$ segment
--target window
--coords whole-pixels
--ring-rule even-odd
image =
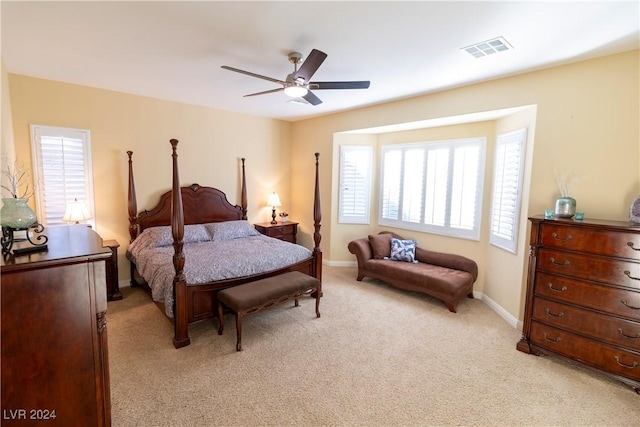
[[[495,158],[495,167],[493,183],[492,211],[491,220],[490,243],[512,253],[516,253],[521,195],[524,158],[524,151],[526,136],[526,128],[514,132],[498,135]]]
[[[484,138],[467,139],[405,145],[387,145],[382,148],[382,170],[380,202],[380,224],[391,226],[473,239],[479,239],[482,187],[483,183],[485,150],[486,142]]]
[[[34,177],[36,185],[36,203],[38,219],[40,223],[47,226],[66,224],[62,219],[65,213],[67,204],[76,200],[85,203],[91,216],[94,217],[93,178],[91,164],[90,130],[84,130],[35,125],[31,125],[31,133]]]
[[[341,223],[350,223],[369,224],[370,220],[370,196],[371,180],[372,158],[372,147],[368,146],[340,146],[340,182],[339,205],[339,217],[338,221]]]

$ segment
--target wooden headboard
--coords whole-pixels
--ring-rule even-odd
[[[245,158],[242,158],[242,205],[234,205],[229,202],[225,193],[218,189],[210,187],[204,187],[197,184],[193,184],[187,187],[181,187],[181,191],[184,217],[184,224],[196,224],[247,219],[247,203],[245,169]],[[171,217],[172,189],[162,194],[157,205],[151,209],[137,212],[137,206],[133,173],[132,158],[133,152],[128,151],[129,161],[129,187],[128,204],[131,242],[146,228],[157,226],[172,225]]]

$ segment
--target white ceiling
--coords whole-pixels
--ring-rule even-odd
[[[586,2],[436,1],[385,2],[341,1],[263,1],[135,2],[107,1],[61,2],[4,1],[0,2],[2,59],[8,72],[222,109],[237,112],[292,121],[317,116],[576,61],[639,48],[639,1],[601,1]],[[289,51],[300,51],[305,57],[314,47],[329,55],[312,79],[318,81],[371,80],[369,90],[321,90],[313,92],[325,102],[317,106],[292,104],[283,92],[252,97],[242,95],[277,88],[275,83],[220,69],[223,64],[282,80],[294,69],[286,57]],[[502,35],[514,50],[477,59],[459,49]]]

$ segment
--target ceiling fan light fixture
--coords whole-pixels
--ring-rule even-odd
[[[304,96],[308,93],[308,89],[304,88],[306,87],[295,85],[291,85],[293,86],[287,86],[284,90],[285,94],[293,98],[299,98]]]

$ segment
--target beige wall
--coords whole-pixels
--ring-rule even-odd
[[[289,131],[291,124],[281,121],[244,115],[138,96],[10,74],[9,78],[17,157],[31,163],[29,124],[36,124],[86,129],[91,129],[97,231],[105,239],[116,238],[121,245],[119,276],[122,280],[130,276],[123,254],[129,240],[128,227],[127,200],[128,165],[126,151],[133,151],[135,182],[139,210],[151,208],[157,201],[160,194],[171,189],[171,151],[169,139],[175,138],[180,141],[178,148],[181,185],[196,183],[218,187],[226,193],[231,203],[240,204],[240,157],[246,157],[247,181],[249,201],[248,214],[250,222],[270,221],[271,210],[265,206],[270,191],[278,191],[284,205],[281,209],[291,211],[294,219],[295,212],[291,207]]]
[[[2,159],[13,159],[15,155],[11,105],[11,100],[9,86],[9,78],[4,65],[0,60],[1,72],[1,89],[0,87],[1,111],[1,155]],[[3,174],[2,179],[2,183],[5,184],[5,177]],[[3,194],[4,198],[8,194]]]
[[[314,149],[330,160],[322,164],[323,205],[330,206],[332,192],[336,190],[332,182],[332,166],[334,133],[358,129],[529,105],[537,106],[531,158],[530,184],[525,215],[537,214],[552,206],[559,193],[554,177],[554,169],[563,168],[583,177],[574,192],[579,208],[589,217],[627,221],[629,205],[640,192],[638,165],[640,157],[639,104],[639,54],[638,50],[619,54],[408,99],[294,123],[292,130],[292,151],[294,163],[309,156]],[[506,282],[497,280],[504,270],[501,257],[495,255],[491,262],[479,267],[489,282],[484,286],[488,297],[497,302],[514,318],[522,319],[523,271],[518,267]],[[324,222],[324,239],[331,241],[331,246],[323,246],[325,259],[340,262],[354,259],[350,254],[333,248],[346,246],[353,234]],[[305,187],[293,184],[294,209],[300,209],[310,203],[310,196]],[[453,239],[446,244],[439,242],[440,247],[451,248],[464,255],[474,257],[479,249]],[[293,167],[292,182],[305,180],[301,168]],[[378,225],[372,224],[371,230],[375,231]]]
[[[419,235],[421,245],[469,256],[479,261],[483,282],[477,286],[509,316],[521,320],[527,241],[527,215],[536,214],[552,206],[559,194],[553,175],[554,169],[561,167],[583,177],[574,191],[578,206],[588,217],[627,220],[629,203],[640,193],[639,52],[625,53],[327,116],[290,123],[96,89],[9,74],[10,102],[17,158],[30,160],[29,123],[90,129],[92,133],[96,200],[97,230],[105,238],[117,238],[125,248],[129,238],[126,207],[127,175],[126,150],[133,150],[139,209],[150,208],[162,191],[170,188],[170,138],[180,139],[181,181],[183,185],[195,182],[222,188],[233,203],[239,203],[239,157],[247,157],[250,222],[267,221],[271,210],[264,205],[269,192],[277,190],[292,220],[300,222],[300,243],[312,247],[313,219],[314,152],[320,152],[320,177],[323,210],[322,233],[325,260],[336,263],[354,261],[345,246],[355,235],[362,236],[380,229],[375,220],[370,226],[346,227],[337,225],[334,201],[337,183],[334,166],[336,132],[529,105],[536,105],[535,112],[493,123],[496,132],[534,120],[528,145],[530,173],[525,191],[528,196],[521,225],[518,255],[508,254],[486,244],[486,221],[480,242],[464,241],[441,236]],[[120,278],[128,278],[128,268],[120,268]],[[486,203],[482,217],[489,218]],[[2,91],[3,104],[9,100]],[[491,186],[485,182],[485,195]],[[493,161],[488,153],[488,168]]]

